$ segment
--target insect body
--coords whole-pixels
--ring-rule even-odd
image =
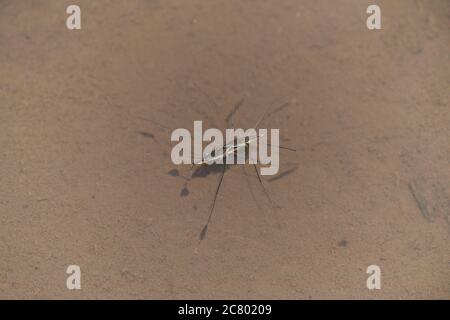
[[[210,165],[216,163],[225,163],[227,156],[236,154],[240,150],[245,149],[247,150],[250,145],[250,143],[257,142],[258,137],[264,136],[261,134],[259,135],[255,135],[242,137],[238,137],[232,142],[228,143],[222,147],[216,148],[210,153],[205,155],[201,161],[194,164],[200,165],[205,164]]]

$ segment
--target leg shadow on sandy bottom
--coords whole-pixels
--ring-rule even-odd
[[[442,218],[449,223],[449,232],[450,230],[450,177],[420,177],[410,181],[408,185],[410,191],[423,217],[429,222],[434,222]]]

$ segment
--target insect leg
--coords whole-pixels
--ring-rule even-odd
[[[255,171],[261,186],[265,194],[269,200],[272,208],[273,210],[276,207],[269,194],[264,186],[263,182],[262,181],[261,177],[258,171],[256,164],[253,164]]]
[[[293,148],[281,146],[278,146],[278,148],[290,151],[296,152],[297,150]],[[268,147],[272,146],[272,145],[268,143],[267,146],[270,146]],[[274,146],[276,146],[275,144]]]
[[[255,125],[254,128],[257,129],[260,124],[264,119],[273,114],[280,111],[290,105],[290,102],[286,102],[281,105],[274,110],[270,112],[268,112],[268,110],[265,112]]]
[[[234,115],[238,110],[244,101],[245,99],[245,97],[244,97],[240,99],[234,107],[232,111],[230,112],[226,118],[227,125],[229,128],[233,128],[234,126],[234,121],[233,117]]]
[[[251,183],[247,174],[246,166],[244,165],[243,164],[242,168],[244,172],[245,178],[249,189],[252,197],[255,203],[259,210],[261,210],[261,208],[255,196],[253,189],[251,185]]]
[[[209,224],[211,220],[214,210],[216,201],[220,190],[221,185],[223,181],[224,176],[227,169],[227,164],[224,164],[223,166],[223,170],[215,193],[210,212],[208,219],[200,234],[199,239],[199,241],[201,241],[205,238]]]

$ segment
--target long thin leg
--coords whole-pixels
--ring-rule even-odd
[[[199,238],[199,242],[203,240],[205,238],[209,224],[211,220],[214,210],[216,201],[220,190],[221,184],[222,184],[226,169],[227,169],[227,164],[224,164],[223,166],[223,170],[218,184],[217,189],[215,193],[210,212],[208,219],[200,234]]]
[[[265,188],[260,175],[257,168],[256,164],[253,164],[255,171],[257,175],[258,179],[265,194],[269,200],[271,204],[272,209],[276,208],[275,207],[274,203],[271,198],[269,194]]]
[[[277,146],[281,149],[282,149],[290,151],[296,152],[297,150],[293,148],[281,146]],[[270,146],[268,147],[272,146],[272,145],[268,143],[267,146]],[[276,146],[275,144],[274,146]]]
[[[243,164],[242,168],[244,172],[245,178],[249,189],[252,197],[258,209],[261,210],[261,208],[255,196],[253,189],[251,185],[251,183],[247,174],[246,166],[244,165]]]
[[[238,110],[244,101],[245,99],[245,97],[244,97],[240,99],[234,107],[233,109],[228,115],[225,120],[229,128],[233,128],[234,126],[234,118],[233,120],[234,115]]]
[[[161,124],[154,120],[148,118],[137,116],[135,116],[135,118],[145,121],[150,122],[166,130],[170,131],[173,130],[168,127],[162,124]]]
[[[270,112],[267,110],[257,122],[254,127],[256,129],[257,129],[260,123],[268,116],[280,111],[290,105],[290,102],[285,102],[287,103],[284,103],[274,110]]]

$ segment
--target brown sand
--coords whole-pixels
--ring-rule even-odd
[[[297,299],[320,298],[450,298],[450,260],[449,243],[450,183],[449,26],[450,2],[446,0],[420,1],[376,1],[382,7],[383,31],[370,31],[365,27],[366,8],[372,1],[227,0],[151,1],[63,0],[22,1],[0,0],[0,298],[280,298]],[[239,166],[227,172],[207,238],[198,246],[198,235],[205,221],[219,175],[192,180],[190,197],[178,197],[183,180],[167,173],[176,168],[186,175],[188,168],[170,163],[170,132],[151,121],[155,121],[171,129],[193,126],[193,120],[203,120],[209,125],[223,128],[225,115],[242,95],[248,97],[237,117],[238,126],[250,127],[265,109],[290,99],[294,106],[266,121],[266,127],[280,128],[284,144],[297,148],[297,153],[282,152],[280,172],[297,168],[280,179],[265,178],[269,194],[281,208],[272,212],[254,176],[249,177],[256,203]],[[68,31],[65,26],[67,4],[76,3],[82,7],[82,31]],[[69,264],[81,265],[82,291],[66,290],[66,269]],[[366,268],[375,263],[382,269],[382,290],[366,289]]]

